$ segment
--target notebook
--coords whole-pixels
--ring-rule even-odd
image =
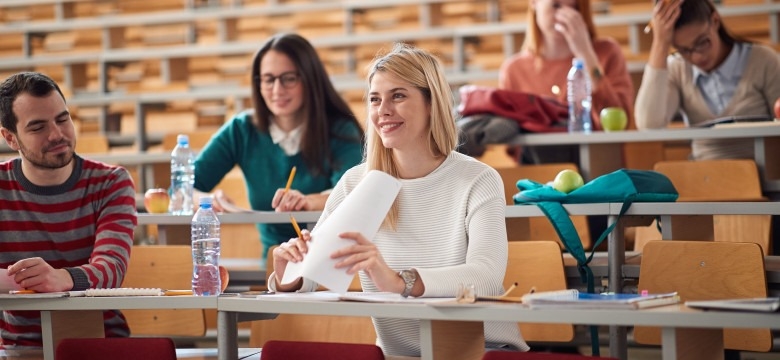
[[[775,120],[771,116],[767,115],[744,115],[740,116],[730,116],[722,117],[714,119],[701,123],[695,125],[694,127],[702,128],[703,127],[712,127],[716,125],[728,124],[743,123],[751,123],[770,122]]]
[[[757,311],[760,312],[776,312],[780,310],[780,297],[771,297],[769,298],[756,298],[734,299],[718,300],[696,301],[686,301],[685,305],[689,307],[704,309],[727,310]]]
[[[569,293],[558,292],[549,296],[545,296],[545,293],[538,293],[527,295],[523,298],[523,303],[528,304],[531,308],[544,309],[641,309],[679,303],[680,299],[676,292],[668,293],[640,295],[641,294],[617,294],[605,293],[599,294],[585,293],[581,293],[576,290],[567,290]]]

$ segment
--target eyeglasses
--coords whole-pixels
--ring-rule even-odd
[[[707,36],[696,41],[696,43],[691,47],[676,47],[678,53],[684,57],[690,57],[694,53],[698,53],[700,54],[705,52],[711,48],[712,42],[710,33],[712,26],[712,22],[710,22],[706,32]]]
[[[282,87],[288,89],[292,88],[296,86],[300,83],[300,75],[296,72],[286,72],[277,76],[267,75],[263,75],[260,80],[260,85],[263,89],[268,90],[272,90],[277,80],[278,79]]]

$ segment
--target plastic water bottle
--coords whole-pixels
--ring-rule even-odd
[[[575,57],[572,62],[572,66],[567,75],[567,88],[568,90],[567,97],[569,108],[569,117],[568,132],[579,132],[590,133],[592,129],[591,110],[591,80],[588,73],[584,68],[584,60]]]
[[[177,144],[171,154],[171,176],[170,195],[169,212],[175,215],[191,215],[193,211],[194,166],[194,154],[189,145],[189,140],[187,135],[177,135]]]
[[[193,294],[197,296],[208,296],[219,295],[221,288],[221,282],[219,270],[220,244],[220,223],[218,218],[212,207],[212,198],[209,196],[204,196],[200,198],[199,207],[192,220],[191,227],[192,251],[193,266],[192,285]]]

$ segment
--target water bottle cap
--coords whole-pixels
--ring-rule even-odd
[[[179,134],[177,137],[177,144],[182,145],[188,145],[189,141],[188,135],[183,134]]]
[[[572,62],[572,66],[577,68],[578,69],[583,69],[584,67],[584,60],[580,58],[573,58]]]
[[[212,196],[201,196],[199,200],[199,204],[202,205],[212,205],[213,201]]]

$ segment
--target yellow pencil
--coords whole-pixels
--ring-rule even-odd
[[[294,228],[299,239],[302,239],[302,234],[299,225],[291,213],[290,215],[290,220]]]
[[[287,183],[285,188],[284,191],[286,193],[288,192],[290,188],[294,177],[296,173],[296,168],[297,167],[293,166],[289,175]]]
[[[12,290],[8,292],[11,294],[33,294],[37,293],[36,291],[27,289],[24,289],[20,290]]]
[[[653,27],[652,20],[646,25],[646,26],[644,29],[644,33],[647,34],[649,34],[652,30],[652,25]],[[665,5],[669,3],[669,0],[662,0],[664,4]]]

